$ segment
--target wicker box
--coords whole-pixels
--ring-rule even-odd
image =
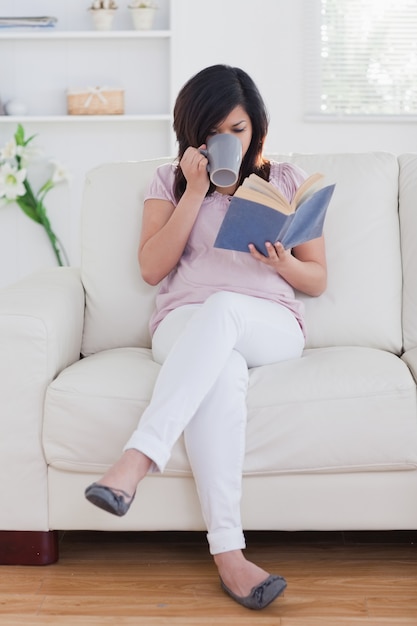
[[[67,89],[67,111],[69,115],[120,115],[124,114],[124,90],[117,88],[97,87],[84,89]]]

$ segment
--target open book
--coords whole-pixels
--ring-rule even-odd
[[[307,178],[297,190],[291,202],[273,185],[254,174],[250,175],[237,190],[231,200],[228,210],[222,223],[214,244],[215,247],[245,252],[249,252],[248,244],[252,242],[261,253],[266,254],[265,241],[273,243],[280,241],[286,249],[293,247],[322,235],[326,212],[335,188],[334,184],[319,189],[307,195],[307,193],[323,176],[317,173]]]

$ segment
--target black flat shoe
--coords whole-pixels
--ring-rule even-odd
[[[107,486],[94,483],[86,488],[85,492],[85,496],[87,500],[96,506],[108,512],[118,516],[124,516],[128,511],[134,499],[136,491],[132,496],[120,489],[111,488]]]
[[[231,591],[224,583],[220,577],[221,586],[226,593],[238,603],[247,608],[255,610],[259,610],[264,608],[270,604],[274,600],[284,591],[287,585],[286,580],[282,577],[274,575],[270,575],[264,582],[257,586],[253,587],[249,595],[244,597],[238,596]]]

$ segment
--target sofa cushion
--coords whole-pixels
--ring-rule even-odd
[[[168,159],[139,162],[116,163],[99,166],[88,173],[86,178],[83,197],[81,236],[82,255],[81,264],[81,277],[86,294],[86,304],[82,351],[85,356],[105,349],[126,346],[150,347],[148,323],[154,304],[156,288],[148,285],[141,278],[137,259],[143,200],[150,178],[158,165]]]
[[[351,345],[379,348],[399,354],[402,348],[401,322],[402,275],[398,212],[398,163],[396,155],[385,153],[365,153],[357,154],[289,155],[286,160],[296,163],[308,172],[320,171],[325,174],[323,185],[336,181],[336,189],[328,211],[324,227],[328,273],[328,286],[323,295],[316,299],[300,295],[306,306],[307,342],[308,347]]]
[[[300,297],[305,301],[308,336],[308,347],[324,347],[336,345],[352,345],[378,348],[400,353],[402,345],[401,318],[401,294],[402,282],[398,214],[398,164],[396,156],[384,153],[304,155],[271,155],[275,160],[294,162],[310,173],[318,171],[325,174],[324,184],[336,182],[336,189],[326,218],[325,229],[329,275],[327,291],[319,298]],[[82,278],[86,294],[86,309],[82,353],[88,355],[107,349],[127,346],[150,347],[148,322],[157,289],[145,284],[141,279],[137,261],[137,254],[143,197],[149,181],[157,165],[169,159],[161,159],[137,163],[120,163],[103,165],[91,171],[86,180],[82,216]]]
[[[246,474],[260,474],[397,470],[411,469],[417,467],[417,433],[415,385],[405,363],[391,354],[374,349],[346,347],[307,350],[302,358],[251,370],[248,394],[248,424],[247,449],[244,470]],[[57,469],[100,474],[117,459],[150,398],[159,367],[152,359],[149,349],[121,348],[107,351],[83,359],[62,372],[47,390],[44,425],[44,446],[48,464]],[[189,473],[190,469],[182,438],[179,439],[167,468],[168,473]]]

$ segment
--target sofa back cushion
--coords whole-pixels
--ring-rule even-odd
[[[138,263],[138,250],[143,200],[150,180],[157,166],[169,159],[104,164],[88,172],[85,182],[81,222],[81,276],[86,294],[86,306],[82,353],[88,355],[110,348],[131,346],[150,347],[148,321],[155,302],[156,288],[148,285],[141,278]]]
[[[386,153],[362,153],[364,154],[270,155],[274,160],[295,162],[310,174],[317,171],[325,174],[324,184],[337,183],[325,224],[325,231],[328,268],[328,289],[319,299],[299,295],[305,303],[308,334],[307,346],[358,345],[384,349],[399,353],[402,345],[401,324],[401,296],[402,283],[398,212],[398,162],[396,156]],[[151,161],[104,164],[88,173],[85,186],[82,215],[82,278],[86,293],[86,312],[82,354],[88,355],[105,349],[126,346],[150,347],[148,324],[157,288],[146,285],[141,278],[137,260],[142,202],[152,174],[158,165],[170,159],[149,160]]]
[[[309,172],[319,171],[326,175],[324,183],[336,182],[336,188],[325,222],[326,253],[328,266],[328,286],[324,294],[318,298],[301,297],[306,303],[309,347],[356,345],[378,348],[400,353],[402,348],[401,314],[402,282],[401,254],[398,209],[398,183],[399,169],[397,156],[387,153],[362,153],[358,154],[294,155],[287,158]]]

